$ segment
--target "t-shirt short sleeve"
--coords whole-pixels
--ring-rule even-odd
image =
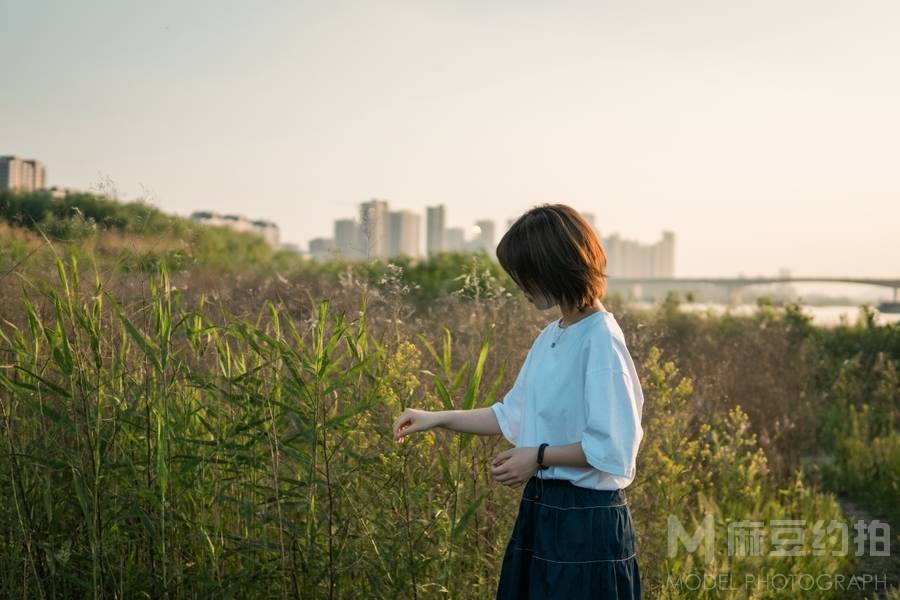
[[[513,445],[517,447],[521,428],[521,420],[525,389],[525,377],[530,361],[534,346],[531,347],[511,389],[507,392],[502,401],[494,403],[491,407],[496,417],[503,436]]]
[[[637,453],[643,433],[641,425],[642,393],[628,372],[622,369],[605,367],[588,371],[585,376],[584,392],[586,425],[581,442],[587,462],[596,469],[615,475],[633,478],[635,474]]]

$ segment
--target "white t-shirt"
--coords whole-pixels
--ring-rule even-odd
[[[552,446],[581,442],[589,467],[551,466],[541,474],[546,478],[566,479],[581,487],[603,490],[626,488],[635,477],[637,451],[644,433],[641,424],[643,393],[634,364],[626,345],[623,333],[612,313],[600,310],[562,328],[558,319],[547,325],[536,338],[513,386],[501,401],[491,405],[505,438],[516,447],[536,447],[545,442]]]

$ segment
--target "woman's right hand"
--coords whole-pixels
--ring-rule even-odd
[[[441,425],[440,421],[439,412],[435,412],[420,410],[412,408],[407,408],[403,412],[395,421],[392,426],[395,442],[408,434],[415,432],[426,431]]]

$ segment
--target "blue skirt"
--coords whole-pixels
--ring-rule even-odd
[[[623,489],[607,491],[580,487],[567,480],[543,479],[535,475],[526,483],[515,523],[504,556],[496,598],[500,600],[586,599],[601,600],[623,599],[636,600],[641,598],[641,585],[636,552],[634,527]]]

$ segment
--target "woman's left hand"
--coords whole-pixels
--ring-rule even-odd
[[[491,468],[497,482],[510,486],[516,486],[527,482],[538,469],[537,460],[537,447],[522,447],[510,449],[500,453],[492,460]]]

